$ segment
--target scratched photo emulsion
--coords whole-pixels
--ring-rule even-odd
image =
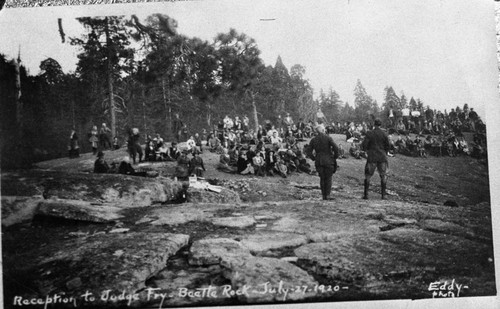
[[[4,308],[159,308],[272,304],[324,304],[357,301],[496,296],[488,155],[488,113],[498,98],[498,72],[495,54],[494,6],[486,1],[335,1],[190,1],[147,4],[37,8],[8,8],[0,11],[1,198]]]

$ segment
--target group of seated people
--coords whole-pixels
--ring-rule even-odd
[[[203,160],[200,156],[200,152],[195,148],[190,150],[186,149],[183,149],[176,161],[177,161],[177,165],[175,171],[175,175],[179,180],[183,181],[187,180],[191,176],[195,176],[198,178],[203,178],[204,174],[206,170]],[[187,154],[191,154],[192,156],[190,159]]]
[[[223,148],[216,169],[229,173],[235,173],[243,175],[270,176],[279,175],[285,178],[290,174],[294,172],[312,174],[311,166],[307,161],[303,151],[297,147],[291,148],[281,148],[271,145],[266,146],[262,141],[255,145],[247,145],[233,146],[229,148]]]
[[[181,152],[178,147],[178,143],[174,141],[170,143],[170,147],[161,137],[158,132],[153,139],[149,134],[146,139],[145,156],[145,161],[176,161],[181,154]],[[184,146],[185,150],[186,148],[189,154],[194,151],[203,152],[202,143],[202,139],[198,133],[194,135],[189,137]]]
[[[126,175],[147,177],[151,175],[144,171],[137,171],[131,166],[129,158],[124,158],[118,165],[116,162],[112,162],[110,166],[104,158],[104,154],[101,150],[97,154],[97,159],[94,164],[94,168],[93,173],[102,173],[121,174]]]
[[[237,116],[233,119],[226,115],[224,119],[217,123],[206,139],[209,150],[213,152],[222,153],[222,149],[245,144],[252,145],[256,145],[262,142],[268,144],[276,144],[285,143],[289,146],[293,147],[296,143],[312,136],[314,131],[312,121],[305,123],[300,119],[298,123],[294,122],[289,113],[284,117],[279,116],[273,124],[268,118],[263,125],[259,125],[257,130],[249,128],[249,120],[246,115],[241,119]],[[203,141],[205,134],[202,135]]]
[[[437,156],[448,156],[453,157],[461,155],[465,155],[477,158],[483,158],[486,154],[484,137],[480,134],[476,134],[474,137],[474,141],[469,144],[463,136],[458,136],[452,133],[448,135],[440,135],[436,136],[428,135],[425,137],[422,135],[417,135],[414,139],[409,136],[411,135],[400,135],[396,138],[390,138],[391,153],[394,154],[398,153],[409,156],[427,157],[428,155]]]

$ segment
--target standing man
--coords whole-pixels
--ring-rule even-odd
[[[387,154],[390,149],[390,144],[388,136],[385,132],[380,129],[381,123],[381,119],[375,119],[374,124],[375,128],[367,133],[362,144],[362,149],[367,152],[367,162],[365,168],[364,193],[363,199],[368,199],[368,192],[371,178],[374,174],[376,168],[377,169],[381,179],[381,197],[385,200],[388,164]]]
[[[331,200],[330,196],[332,183],[332,177],[337,168],[338,148],[336,144],[330,136],[325,133],[325,127],[319,124],[316,128],[318,135],[311,140],[309,150],[309,155],[315,162],[315,166],[320,178],[320,184],[323,200]]]
[[[111,132],[111,129],[108,128],[106,124],[107,123],[102,123],[102,125],[99,131],[99,142],[101,149],[109,149],[112,147],[110,138],[108,134],[109,133]]]

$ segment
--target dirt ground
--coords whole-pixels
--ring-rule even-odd
[[[52,245],[65,242],[79,236],[107,232],[116,227],[127,227],[131,232],[152,233],[179,233],[190,235],[189,244],[205,238],[227,238],[240,241],[254,235],[269,233],[294,233],[307,236],[304,244],[274,248],[252,253],[258,257],[286,258],[291,256],[299,258],[293,265],[309,272],[319,284],[342,284],[349,287],[349,292],[332,295],[323,294],[298,300],[307,302],[373,299],[422,298],[432,297],[427,289],[430,282],[454,279],[468,284],[471,288],[463,294],[468,296],[495,295],[495,288],[488,168],[485,163],[466,156],[421,158],[398,155],[389,159],[388,200],[380,200],[379,177],[374,175],[368,201],[362,200],[364,161],[348,157],[338,161],[339,168],[333,179],[333,201],[321,202],[318,176],[301,173],[295,173],[285,178],[277,176],[256,177],[223,173],[215,169],[219,156],[205,150],[201,156],[207,168],[205,178],[212,183],[236,191],[240,196],[241,204],[215,206],[206,210],[212,217],[251,216],[257,218],[255,225],[244,227],[221,227],[208,220],[195,220],[175,225],[137,224],[140,219],[152,216],[151,210],[169,205],[157,205],[153,207],[129,208],[124,211],[124,219],[112,224],[99,224],[38,217],[31,223],[19,224],[3,229],[4,290],[6,299],[31,291],[40,291],[39,280],[32,271],[36,266],[34,261]],[[187,265],[187,257],[192,253],[187,246],[170,258],[164,270],[149,279],[146,285],[160,287],[170,275],[177,279],[183,271],[193,274],[200,272]],[[90,154],[84,154],[78,159],[60,159],[38,163],[39,168],[76,172],[90,172],[95,158]],[[170,176],[176,165],[172,162],[155,162],[136,165],[138,169],[159,171],[161,175]],[[240,304],[246,302],[231,298],[213,302],[207,300],[171,301],[163,306],[219,304]],[[214,279],[197,277],[196,281],[187,285],[194,286],[208,283],[229,284],[231,280],[216,270]],[[107,161],[119,160],[126,155],[124,149],[104,152]],[[348,149],[344,136],[334,135],[334,140]],[[61,265],[59,271],[71,277],[71,266]],[[332,265],[340,271],[331,274]],[[171,205],[172,209],[183,205]]]

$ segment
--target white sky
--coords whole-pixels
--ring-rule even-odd
[[[266,64],[273,65],[280,54],[287,69],[297,63],[306,67],[306,75],[317,93],[321,87],[325,90],[331,87],[338,92],[342,100],[354,103],[353,92],[358,77],[371,96],[381,104],[383,100],[383,88],[391,84],[399,96],[403,90],[407,97],[420,98],[426,105],[443,110],[467,103],[478,111],[483,118],[486,114],[484,106],[498,101],[494,6],[493,1],[475,0],[460,1],[442,0],[375,0],[318,0],[314,1],[296,0],[256,0],[250,1],[208,0],[202,1],[168,2],[137,4],[7,9],[0,11],[0,53],[15,58],[20,44],[24,63],[33,75],[38,73],[40,61],[48,57],[56,59],[66,72],[75,70],[77,49],[68,43],[62,44],[58,33],[57,18],[63,18],[63,25],[67,36],[78,36],[83,30],[75,20],[78,16],[127,15],[136,14],[141,18],[157,12],[169,15],[177,20],[179,33],[211,40],[220,32],[227,32],[231,27],[256,39]],[[273,21],[260,21],[260,19],[276,19]]]

